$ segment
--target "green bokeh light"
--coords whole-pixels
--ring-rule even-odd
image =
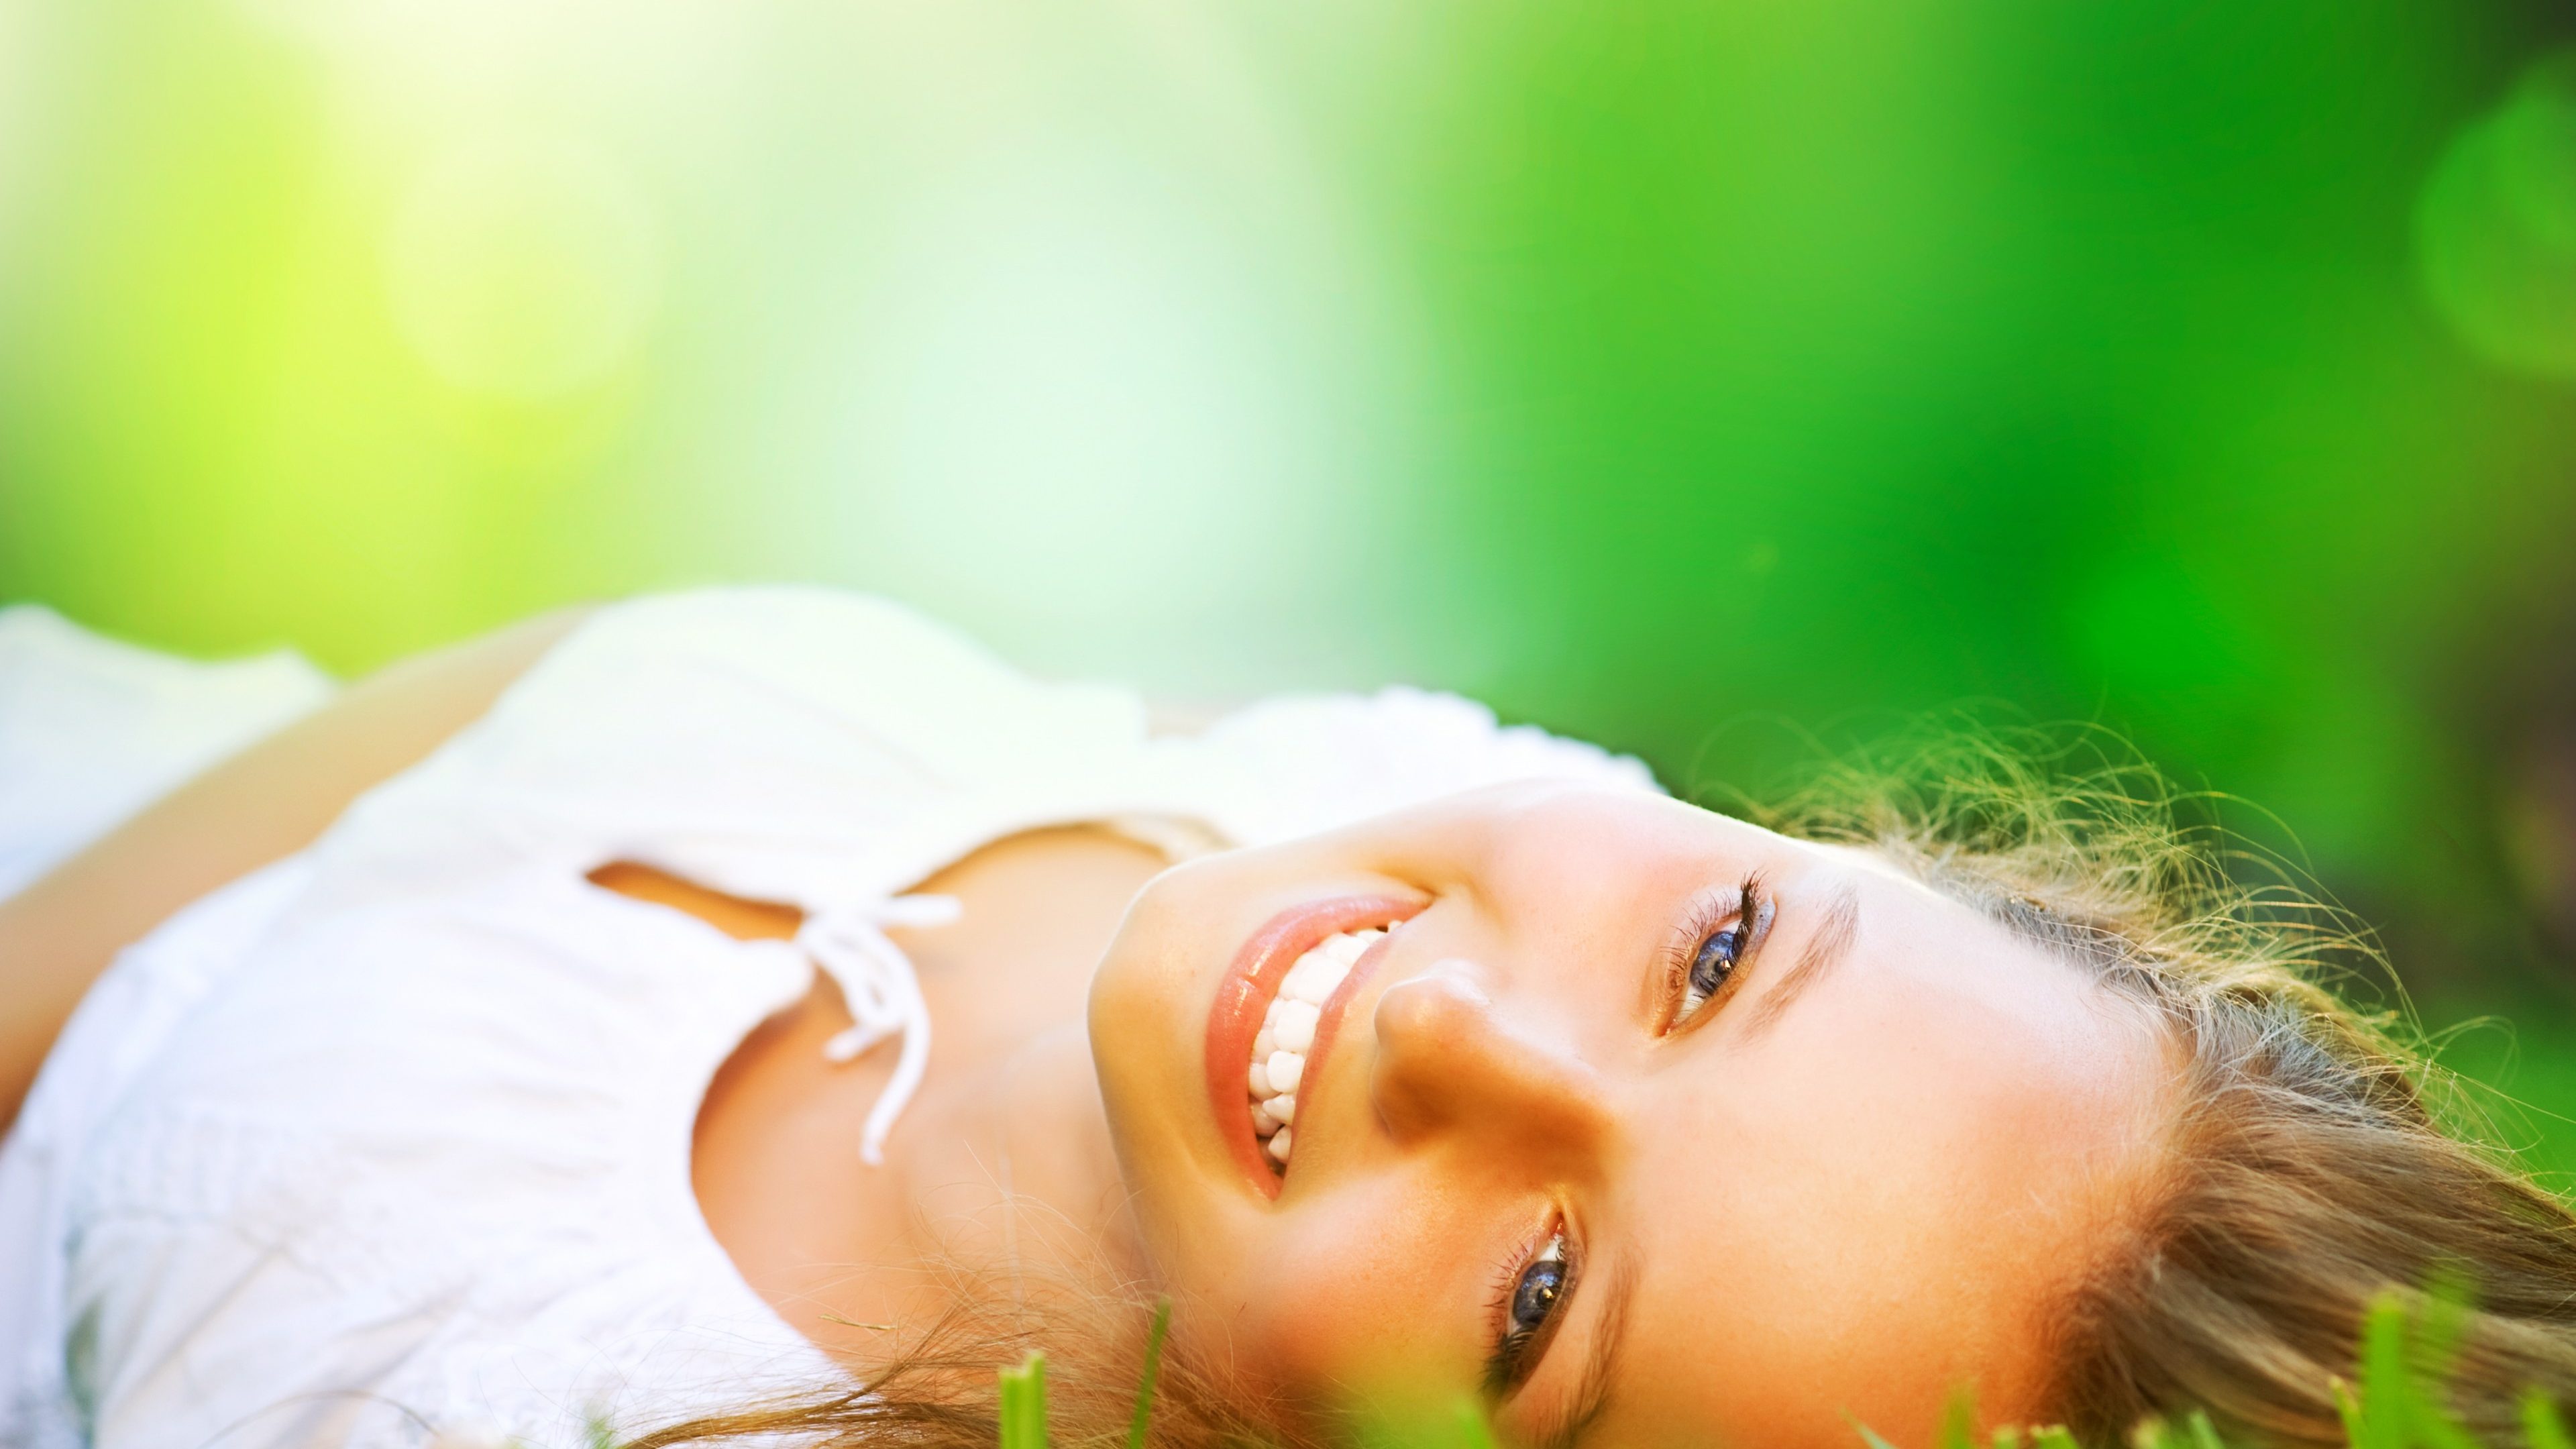
[[[2474,349],[2504,367],[2576,381],[2576,52],[2568,50],[2535,65],[2495,112],[2465,129],[2450,148],[2425,191],[2418,220],[2427,288],[2445,317]]]
[[[1121,674],[1188,698],[1410,677],[1642,753],[1676,782],[1760,780],[1812,728],[1978,699],[2124,730],[2180,777],[2275,809],[2328,883],[2388,921],[2429,984],[2557,972],[2521,909],[2509,841],[2514,681],[2556,668],[2576,627],[2576,98],[2563,35],[2542,6],[1733,4],[928,7],[877,0],[563,0],[348,6],[305,0],[0,0],[0,348],[0,596],[42,598],[95,625],[194,652],[292,642],[348,670],[569,599],[727,577],[815,577],[912,597],[1048,671]]]

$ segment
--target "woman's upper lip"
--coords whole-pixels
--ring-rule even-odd
[[[1221,978],[1208,1022],[1205,1061],[1216,1128],[1249,1181],[1265,1197],[1276,1197],[1280,1183],[1252,1130],[1246,1080],[1251,1048],[1269,1004],[1291,965],[1335,933],[1392,925],[1416,914],[1425,903],[1389,895],[1352,895],[1309,901],[1289,908],[1270,918],[1245,941]],[[1357,965],[1324,1009],[1309,1057],[1309,1074],[1315,1073],[1340,1011],[1362,971]]]

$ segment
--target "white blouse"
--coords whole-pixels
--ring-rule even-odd
[[[890,603],[822,590],[759,587],[646,599],[597,613],[431,759],[361,798],[311,850],[208,896],[121,956],[65,1030],[0,1161],[2,1282],[28,1283],[33,1310],[0,1345],[0,1445],[157,1449],[328,1443],[417,1446],[437,1432],[572,1447],[599,1421],[638,1426],[836,1381],[840,1372],[746,1286],[700,1216],[688,1176],[692,1125],[709,1079],[747,1034],[830,972],[860,1021],[839,1048],[902,1053],[862,1151],[890,1128],[932,1039],[907,962],[878,928],[954,908],[905,889],[988,842],[1033,827],[1078,822],[1175,821],[1238,845],[1281,840],[1484,782],[1547,775],[1654,789],[1638,762],[1496,721],[1477,704],[1417,691],[1272,699],[1189,736],[1153,736],[1132,693],[1030,680],[950,631]],[[620,858],[809,913],[797,941],[737,941],[690,916],[590,886],[587,872]]]

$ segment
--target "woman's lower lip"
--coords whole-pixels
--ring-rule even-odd
[[[1239,950],[1220,981],[1207,1026],[1205,1061],[1215,1125],[1248,1181],[1265,1197],[1275,1197],[1281,1184],[1252,1129],[1245,1078],[1251,1048],[1271,999],[1290,967],[1304,954],[1336,933],[1394,924],[1420,911],[1423,903],[1385,896],[1352,896],[1308,902],[1282,911],[1258,928]],[[1321,1025],[1315,1055],[1327,1044]],[[1336,992],[1335,1007],[1348,993]]]

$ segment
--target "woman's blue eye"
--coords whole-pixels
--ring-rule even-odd
[[[1514,1334],[1532,1334],[1546,1325],[1564,1290],[1566,1279],[1560,1239],[1525,1267],[1515,1286],[1510,1309],[1511,1329]]]
[[[1743,933],[1741,925],[1731,925],[1706,937],[1699,947],[1691,966],[1688,980],[1691,996],[1701,999],[1714,995],[1734,970],[1742,947]]]
[[[1507,1299],[1499,1304],[1502,1320],[1486,1369],[1486,1391],[1497,1398],[1512,1391],[1533,1372],[1546,1344],[1551,1322],[1564,1305],[1571,1283],[1565,1236],[1560,1230],[1510,1278]]]
[[[1716,997],[1726,991],[1748,952],[1756,950],[1771,913],[1758,878],[1748,877],[1737,893],[1704,892],[1673,936],[1660,964],[1669,1017],[1658,1025],[1662,1032],[1670,1032],[1693,1020]]]

